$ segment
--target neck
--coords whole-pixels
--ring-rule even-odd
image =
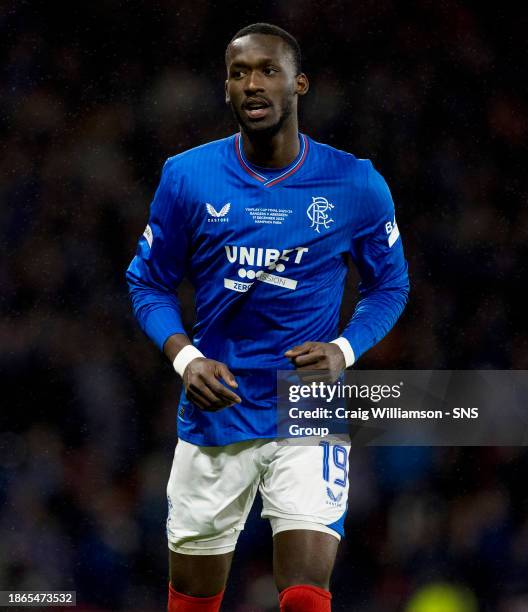
[[[265,134],[251,133],[249,134],[241,129],[242,144],[245,157],[250,162],[256,165],[269,168],[282,168],[292,163],[298,154],[300,147],[299,142],[297,121],[292,121],[288,125],[284,125],[282,129],[271,137]]]

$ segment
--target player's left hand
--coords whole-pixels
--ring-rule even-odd
[[[294,347],[286,352],[285,356],[290,359],[298,371],[316,371],[323,370],[321,380],[327,380],[330,382],[335,382],[345,367],[345,358],[341,350],[338,345],[332,343],[314,342],[309,341]]]

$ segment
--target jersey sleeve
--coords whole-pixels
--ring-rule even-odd
[[[189,245],[189,228],[181,195],[181,182],[174,167],[173,160],[169,159],[164,165],[160,181],[150,208],[149,220],[144,233],[139,240],[136,253],[127,270],[126,275],[133,310],[141,328],[155,343],[161,350],[168,337],[176,333],[186,333],[182,323],[181,308],[177,293],[177,288],[185,274],[186,270]]]
[[[362,222],[352,241],[350,253],[361,277],[359,286],[360,300],[357,304],[353,316],[341,335],[349,342],[352,348],[355,360],[377,343],[389,332],[403,311],[408,298],[409,289],[408,266],[404,257],[403,246],[395,216],[394,204],[388,185],[380,173],[376,171],[371,162],[367,160],[366,184],[362,207]]]

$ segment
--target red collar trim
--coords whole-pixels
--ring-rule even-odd
[[[241,146],[241,137],[240,133],[236,133],[234,142],[236,155],[242,168],[251,176],[265,186],[268,187],[272,186],[290,177],[300,169],[306,159],[309,147],[308,138],[303,134],[301,134],[304,144],[304,150],[301,157],[286,173],[272,179],[268,180],[257,174],[250,168],[242,157],[240,148]]]

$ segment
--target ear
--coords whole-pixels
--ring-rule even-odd
[[[308,78],[305,73],[301,73],[295,77],[296,81],[296,86],[295,90],[298,95],[304,95],[308,92],[309,88],[309,83]]]
[[[230,103],[230,99],[228,91],[228,80],[226,80],[225,83],[225,100],[226,104],[228,104]]]

